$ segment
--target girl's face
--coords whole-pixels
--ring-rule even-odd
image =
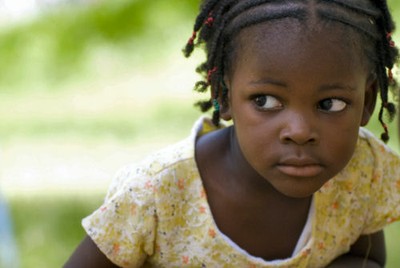
[[[358,136],[359,126],[367,123],[374,107],[376,94],[375,82],[365,66],[360,48],[354,48],[354,43],[338,25],[325,26],[321,29],[306,30],[300,23],[288,19],[258,25],[242,30],[237,39],[234,63],[225,81],[229,89],[228,108],[222,114],[222,118],[234,121],[235,137],[241,152],[248,163],[262,178],[266,180],[278,191],[287,196],[294,197],[307,197],[316,192],[320,187],[344,168],[353,154]]]

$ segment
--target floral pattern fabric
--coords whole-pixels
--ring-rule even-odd
[[[390,223],[400,219],[400,158],[365,129],[361,129],[355,153],[347,167],[323,186],[314,196],[314,206],[315,210],[312,214],[312,226],[311,235],[303,248],[295,255],[287,259],[276,261],[266,261],[237,248],[218,229],[213,219],[196,163],[194,157],[194,143],[197,136],[213,130],[208,120],[202,118],[190,137],[153,155],[141,163],[126,168],[119,172],[112,184],[102,206],[81,222],[88,234],[108,258],[121,267],[250,267],[324,267],[338,256],[346,252],[360,235],[374,233]]]

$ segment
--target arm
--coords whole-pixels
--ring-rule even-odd
[[[349,252],[339,257],[332,262],[328,267],[331,268],[350,267],[377,268],[385,266],[386,258],[386,253],[384,235],[383,230],[378,232],[370,235],[361,236],[351,247]]]
[[[99,249],[90,237],[87,235],[63,267],[66,268],[82,268],[86,267],[107,268],[114,268],[118,267],[109,260]]]

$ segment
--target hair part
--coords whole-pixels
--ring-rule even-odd
[[[372,0],[252,0],[245,1],[238,0],[204,0],[195,22],[192,35],[183,50],[185,56],[189,57],[196,46],[205,45],[207,60],[198,66],[197,71],[203,76],[203,80],[198,81],[195,85],[195,90],[202,92],[211,91],[211,97],[207,100],[196,103],[203,112],[210,110],[217,99],[220,103],[226,103],[227,94],[222,94],[224,76],[232,67],[235,49],[234,38],[242,29],[264,22],[288,18],[293,18],[305,22],[314,19],[318,22],[339,23],[359,34],[355,38],[363,44],[362,49],[371,67],[377,78],[380,98],[382,103],[379,112],[379,120],[384,130],[381,139],[386,142],[389,138],[387,126],[384,119],[385,110],[389,116],[388,121],[392,120],[396,112],[395,105],[389,101],[389,90],[397,88],[397,82],[393,76],[392,70],[398,58],[399,53],[391,37],[395,27],[394,23],[385,0],[376,1]],[[218,126],[220,118],[219,106],[214,108],[213,117],[213,123]]]

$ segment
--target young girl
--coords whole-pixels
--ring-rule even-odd
[[[382,228],[400,217],[400,158],[364,128],[373,113],[378,93],[382,102],[379,113],[384,132],[381,139],[389,139],[384,114],[394,115],[394,106],[388,100],[388,88],[396,85],[391,70],[398,54],[391,37],[394,27],[386,2],[374,0],[205,0],[196,21],[193,34],[184,51],[188,57],[196,44],[205,44],[208,60],[198,68],[205,78],[197,84],[197,89],[211,92],[211,98],[199,104],[204,112],[214,107],[213,120],[203,118],[197,122],[189,138],[150,157],[141,163],[125,169],[118,175],[101,207],[83,221],[87,236],[64,267],[354,267],[382,267],[386,261]],[[233,125],[224,127],[219,118],[233,121]]]

